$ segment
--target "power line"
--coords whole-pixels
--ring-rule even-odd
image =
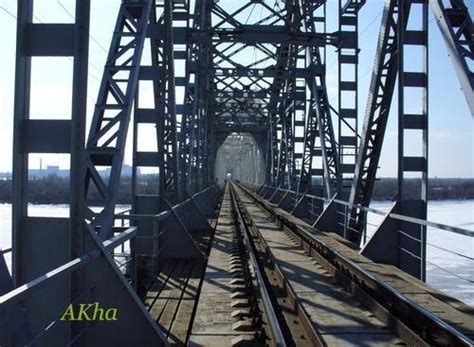
[[[5,7],[1,6],[0,7],[1,11],[2,10],[14,19],[16,20],[16,16],[13,14],[8,10]]]
[[[369,73],[373,71],[373,68],[371,68],[369,69],[360,76],[358,78],[359,80],[365,78]]]
[[[377,16],[373,18],[367,26],[360,32],[359,37],[360,39],[364,34],[375,22],[382,14],[383,13],[383,9]]]
[[[0,6],[1,11],[2,10],[11,17],[16,20],[17,20],[17,16],[16,16],[11,12],[3,6]],[[95,75],[89,71],[88,70],[88,75],[99,82],[100,82],[100,79]],[[98,67],[90,62],[89,61],[89,65],[100,73],[102,72]],[[40,18],[35,15],[33,15],[34,19],[35,19],[41,24],[43,24],[43,22]],[[67,59],[71,61],[75,61],[74,60],[73,58],[68,56]],[[58,57],[52,57],[58,59],[60,58]]]
[[[91,34],[89,35],[92,41],[106,53],[108,53],[107,49]],[[58,5],[67,13],[70,18],[75,19],[75,17],[65,6],[60,0],[57,0]]]

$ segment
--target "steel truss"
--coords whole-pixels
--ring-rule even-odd
[[[384,9],[381,28],[368,99],[359,152],[349,201],[354,204],[369,206],[373,190],[384,137],[398,70],[397,59],[397,40],[398,4],[396,0],[387,1]],[[354,209],[351,220],[351,227],[361,233],[364,226],[365,218],[362,209]],[[355,242],[359,242],[360,236],[355,231],[347,237]]]
[[[121,5],[99,92],[86,147],[86,217],[90,223],[89,228],[99,233],[100,237],[104,240],[110,236],[119,185],[128,128],[139,77],[140,62],[149,22],[152,0],[142,2],[126,1]],[[99,172],[100,167],[110,168],[110,173],[108,177],[101,176]],[[88,199],[95,190],[100,194],[100,201],[92,201]],[[100,212],[94,212],[90,207],[100,205]]]
[[[366,2],[365,0],[339,0],[339,34],[344,42],[338,50],[338,149],[341,175],[343,187],[351,187],[355,167],[358,144],[358,64],[359,54],[358,31],[358,16],[359,12]]]
[[[143,87],[138,88],[135,101],[134,124],[134,156],[133,160],[134,184],[133,196],[137,199],[138,191],[138,168],[143,167],[155,167],[159,174],[156,194],[172,202],[177,202],[179,190],[178,170],[177,127],[177,116],[183,108],[176,105],[175,91],[176,87],[174,68],[175,60],[187,58],[181,51],[175,52],[173,36],[173,23],[177,25],[178,20],[187,23],[187,17],[189,10],[186,2],[175,4],[171,0],[153,5],[150,17],[150,23],[148,33],[151,57],[151,65],[140,65],[140,81],[151,81],[153,86],[153,108],[141,108],[139,104],[140,96],[147,97],[143,92]],[[157,144],[154,151],[139,151],[139,141],[146,137],[141,134],[141,125],[151,124],[155,127]]]
[[[327,196],[331,197],[333,193],[338,190],[340,179],[340,172],[336,141],[331,116],[331,109],[328,99],[325,81],[325,63],[323,60],[318,47],[311,46],[306,48],[307,62],[307,66],[310,77],[306,77],[307,85],[310,91],[310,101],[306,119],[306,124],[304,136],[304,146],[298,188],[298,192],[305,193],[309,191],[312,185],[312,176],[319,176],[323,178],[323,185]],[[304,28],[308,32],[316,32],[317,23],[323,24],[325,31],[325,1],[320,1],[313,3],[306,1],[300,1]],[[313,169],[317,161],[321,161],[319,168]],[[319,136],[319,146],[316,144]],[[322,14],[317,15],[318,9]]]
[[[293,0],[271,6],[264,1],[248,2],[229,13],[217,3],[197,0],[192,15],[188,1],[138,2],[127,1],[122,4],[92,123],[86,150],[86,199],[96,190],[100,196],[100,210],[94,213],[90,207],[98,201],[86,200],[86,216],[91,230],[99,231],[101,238],[106,238],[112,225],[117,192],[131,110],[135,104],[134,131],[134,196],[137,196],[137,170],[141,167],[156,167],[159,173],[158,196],[175,202],[180,201],[191,193],[202,189],[214,181],[214,162],[217,148],[231,132],[249,132],[258,140],[267,160],[267,178],[275,186],[292,188],[301,193],[310,192],[315,177],[320,177],[327,197],[342,191],[344,178],[350,178],[357,142],[357,59],[358,53],[357,30],[358,12],[366,1],[339,1],[339,32],[327,35],[325,27],[325,1]],[[355,170],[350,201],[366,206],[370,199],[397,71],[401,70],[400,62],[396,61],[398,5],[392,1],[386,6],[359,157]],[[339,74],[339,112],[329,104],[325,81],[324,48],[328,43],[338,46]],[[156,126],[157,150],[145,152],[139,150],[140,128],[144,123]],[[139,101],[144,98],[138,81],[152,81],[154,108],[141,108]],[[141,57],[146,38],[150,39],[151,65],[141,65]],[[185,64],[185,76],[175,77],[174,64],[181,59]],[[339,141],[335,137],[331,114],[338,114]],[[360,230],[364,219],[354,211],[354,229]],[[250,48],[259,54],[253,61],[241,58]],[[420,75],[407,73],[409,87],[414,87]],[[406,127],[419,129],[418,117],[411,117]],[[110,177],[100,176],[98,167],[110,167]],[[182,103],[176,101],[176,90],[183,87],[184,99]],[[409,30],[407,45],[419,44]],[[263,14],[256,20],[251,14],[257,6]],[[348,236],[357,242],[358,237]]]
[[[394,93],[396,80],[398,76],[398,185],[397,208],[402,214],[426,220],[427,200],[428,118],[428,2],[416,0],[387,1],[383,16],[379,42],[369,96],[360,149],[349,203],[369,206],[373,189],[391,102]],[[409,235],[410,239],[401,238],[400,248],[404,251],[399,256],[397,265],[412,275],[424,279],[424,261],[426,242],[426,227],[400,222],[398,227],[404,235]],[[346,237],[359,245],[365,224],[365,213],[359,208],[354,208],[349,222],[350,226]],[[414,47],[422,62],[420,70],[405,70],[406,55],[404,53],[406,47]],[[406,185],[408,176],[416,178],[419,185],[419,198],[412,200],[407,198]],[[406,111],[406,95],[408,91],[417,98],[416,103],[422,106],[416,111]],[[408,151],[406,144],[409,138],[413,140]],[[409,20],[419,26],[408,28]],[[415,143],[417,138],[421,139],[421,143]],[[418,7],[415,11],[411,7]]]
[[[474,118],[474,25],[467,6],[463,0],[452,0],[448,1],[436,0],[429,0],[433,10],[443,37],[446,42],[448,50],[467,102],[472,115]]]

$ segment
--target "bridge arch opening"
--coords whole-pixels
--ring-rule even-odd
[[[214,171],[216,180],[218,184],[223,184],[226,179],[230,178],[244,182],[263,184],[265,179],[265,163],[262,149],[258,144],[254,137],[249,133],[230,133],[227,137],[217,151]]]

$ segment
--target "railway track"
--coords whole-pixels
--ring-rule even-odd
[[[292,346],[329,346],[333,345],[356,346],[404,345],[419,346],[437,345],[468,346],[472,345],[471,335],[452,326],[418,305],[372,275],[349,259],[319,243],[309,230],[279,217],[253,193],[237,183],[229,182],[223,204],[227,201],[230,212],[229,225],[233,225],[236,232],[232,238],[239,240],[238,253],[232,253],[232,261],[249,270],[247,274],[243,270],[245,284],[251,283],[251,290],[241,291],[241,297],[253,292],[258,308],[259,331],[253,330],[253,334],[244,341],[259,345]],[[234,339],[231,345],[240,345],[244,339]],[[208,345],[204,339],[201,345]]]
[[[207,266],[200,289],[199,302],[194,313],[194,319],[188,342],[189,346],[237,346],[241,345],[270,346],[285,346],[285,340],[275,313],[260,271],[255,254],[252,250],[249,239],[240,211],[236,206],[236,201],[228,186],[225,190],[208,261]]]

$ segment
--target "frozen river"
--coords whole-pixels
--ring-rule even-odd
[[[427,246],[427,281],[430,285],[451,295],[474,307],[474,260],[474,239],[469,237],[428,227]],[[429,203],[428,214],[428,220],[431,221],[467,229],[474,230],[474,200],[462,201],[448,200],[450,201],[434,201]],[[0,248],[9,248],[11,244],[11,204],[0,204]],[[29,205],[29,212],[30,216],[40,216],[53,215],[59,217],[68,216],[68,205]],[[390,202],[374,202],[371,207],[385,211],[391,206]],[[369,223],[377,225],[382,217],[369,213]],[[459,254],[454,254],[442,249],[446,249]],[[10,256],[6,260],[10,265]],[[119,206],[120,210],[127,206]]]

